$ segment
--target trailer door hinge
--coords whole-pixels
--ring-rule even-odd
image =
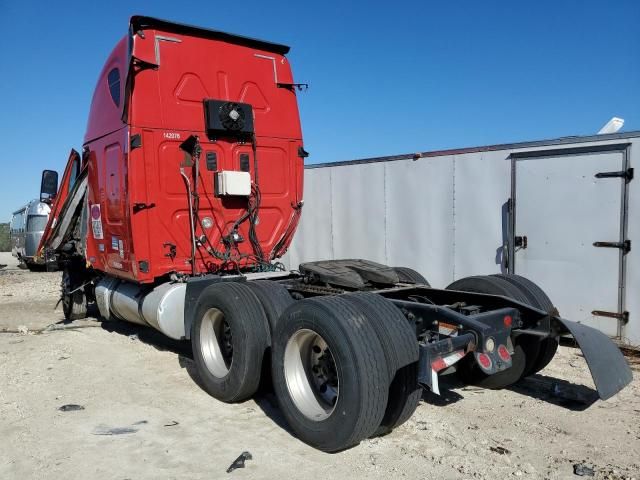
[[[624,178],[627,183],[631,181],[634,177],[634,168],[629,168],[626,170],[620,171],[602,172],[595,174],[595,178]]]
[[[626,240],[622,242],[593,242],[593,246],[597,247],[610,248],[617,248],[622,250],[624,255],[625,254],[629,253],[631,249],[631,240]]]
[[[626,325],[629,321],[629,311],[623,311],[622,313],[605,311],[595,310],[590,313],[595,316],[601,316],[611,318],[615,318],[621,321]]]
[[[527,236],[515,236],[514,239],[514,246],[518,249],[526,249],[528,246],[528,240]]]

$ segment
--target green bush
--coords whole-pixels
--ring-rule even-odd
[[[6,252],[11,250],[10,244],[9,233],[9,223],[0,223],[0,252]]]

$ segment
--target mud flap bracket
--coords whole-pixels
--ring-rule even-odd
[[[459,336],[444,339],[433,343],[427,344],[421,343],[419,347],[419,363],[418,382],[435,393],[439,395],[438,374],[440,371],[456,363],[461,359],[469,352],[475,350],[476,346],[476,336],[472,333],[466,333]]]
[[[590,371],[599,396],[603,400],[610,398],[624,388],[633,379],[631,370],[620,350],[611,339],[600,331],[582,324],[557,317],[553,317],[552,321],[559,333],[570,333],[576,341],[584,356]]]

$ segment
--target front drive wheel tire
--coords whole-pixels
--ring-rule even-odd
[[[266,280],[255,280],[246,282],[246,286],[249,287],[259,300],[263,308],[270,327],[270,331],[273,331],[277,322],[281,315],[288,306],[295,302],[284,286],[274,281]]]
[[[192,326],[191,339],[194,361],[203,387],[210,395],[224,402],[237,402],[245,400],[255,393],[259,385],[263,356],[268,344],[268,331],[267,322],[263,308],[255,295],[246,285],[230,282],[213,284],[204,289],[197,302],[195,319]]]
[[[77,282],[73,282],[71,273],[67,270],[64,270],[62,278],[62,297],[61,299],[64,317],[68,321],[72,321],[87,318],[87,305],[83,287],[79,289]]]
[[[272,339],[272,372],[274,387],[281,410],[291,428],[302,441],[318,449],[328,452],[336,452],[353,446],[374,433],[383,419],[388,395],[388,374],[383,348],[375,332],[356,304],[339,297],[325,297],[301,300],[290,306],[280,318]]]

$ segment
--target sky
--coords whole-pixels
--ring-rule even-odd
[[[19,1],[0,0],[0,142],[0,162],[4,169],[0,178],[0,222],[9,221],[12,211],[38,195],[41,171],[46,168],[63,171],[70,148],[81,149],[91,97],[99,72],[114,44],[126,34],[130,15],[143,14],[278,42],[292,46],[289,56],[295,81],[311,85],[298,99],[309,164],[441,149],[594,134],[614,115],[626,119],[623,131],[640,130],[640,1],[472,1],[376,1],[335,2],[185,1]]]

